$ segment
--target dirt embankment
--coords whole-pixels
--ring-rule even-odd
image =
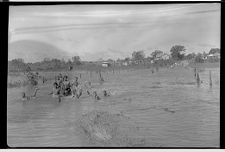
[[[93,111],[86,114],[82,115],[80,119],[76,122],[77,129],[82,137],[87,143],[87,145],[93,146],[114,147],[138,147],[151,146],[149,145],[144,137],[139,137],[138,139],[136,135],[137,135],[139,130],[137,126],[132,122],[130,118],[120,113],[118,114],[110,114],[109,112],[99,111]]]

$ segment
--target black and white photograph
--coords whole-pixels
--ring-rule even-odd
[[[220,61],[221,3],[181,3],[117,4],[78,4],[36,5],[9,5],[8,44],[7,103],[7,146],[12,147],[118,147],[144,147],[155,148],[200,147],[220,148]]]

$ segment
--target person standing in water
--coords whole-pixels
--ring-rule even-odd
[[[76,97],[75,96],[77,97],[78,89],[79,84],[78,79],[79,78],[75,76],[75,79],[72,83],[71,87],[72,93],[72,97]]]
[[[38,81],[36,79],[35,75],[29,71],[30,72],[25,73],[26,76],[28,80],[26,81],[28,81],[28,85],[25,87],[25,91],[23,92],[22,93],[22,97],[23,101],[25,99],[30,100],[31,98],[35,98],[36,96],[36,94],[39,89],[37,86],[38,85]]]
[[[197,75],[197,70],[198,69],[194,68],[194,76],[196,79]]]
[[[109,97],[110,95],[110,93],[105,90],[103,90],[103,93],[104,97]]]
[[[102,99],[98,96],[97,91],[94,91],[93,93],[95,101],[96,100],[99,100]]]
[[[48,95],[52,94],[52,97],[55,97],[53,98],[57,97],[59,102],[61,102],[61,98],[63,95],[63,91],[64,93],[63,89],[62,82],[59,82],[58,84],[57,79],[53,84],[53,89],[51,93]]]
[[[58,82],[54,82],[53,85],[53,89],[51,93],[49,94],[52,94],[52,97],[57,97],[60,93],[60,86],[56,83]]]
[[[71,86],[69,81],[68,80],[68,76],[65,76],[64,79],[63,83],[65,87],[65,90],[64,95],[67,96],[71,94]]]
[[[90,97],[92,90],[91,82],[89,81],[85,81],[84,86],[85,90]]]

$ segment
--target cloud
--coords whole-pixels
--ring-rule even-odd
[[[162,5],[162,7],[154,7],[150,5],[149,7],[144,7],[140,10],[141,7],[135,7],[131,9],[123,9],[121,8],[113,10],[110,6],[103,7],[99,6],[99,10],[88,7],[83,6],[84,10],[83,12],[81,8],[71,10],[72,7],[67,7],[67,10],[65,9],[66,7],[49,7],[49,10],[46,9],[47,7],[42,8],[38,7],[32,11],[26,7],[23,9],[20,8],[17,13],[21,15],[16,15],[15,13],[17,9],[13,7],[15,9],[10,9],[11,11],[10,20],[17,20],[10,25],[10,30],[17,34],[29,33],[50,32],[65,30],[81,29],[82,30],[94,28],[107,28],[110,26],[114,26],[122,28],[134,28],[138,25],[147,26],[165,20],[169,21],[170,20],[175,22],[184,18],[188,15],[208,13],[217,12],[219,11],[219,5],[195,5]],[[26,9],[31,12],[27,13]]]
[[[197,14],[210,13],[219,12],[221,10],[217,9],[213,9],[215,10],[207,10],[201,11],[189,12],[186,14]]]
[[[10,10],[10,24],[9,29],[12,42],[20,40],[34,40],[48,43],[57,47],[70,55],[68,56],[80,55],[83,60],[89,60],[101,58],[116,58],[128,56],[135,50],[148,49],[146,48],[159,49],[167,51],[175,44],[182,44],[189,47],[192,46],[199,48],[195,50],[202,50],[201,48],[220,45],[219,36],[220,31],[219,27],[220,15],[220,5],[210,4],[187,4],[173,5],[169,5],[96,5],[72,6],[30,7],[12,7]]]

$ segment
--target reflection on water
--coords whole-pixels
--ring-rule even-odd
[[[195,84],[192,71],[184,69],[172,70],[161,70],[157,73],[152,74],[150,70],[134,71],[123,71],[110,75],[107,73],[102,73],[107,82],[97,86],[99,90],[106,88],[111,91],[112,96],[107,98],[103,98],[101,102],[95,102],[89,97],[84,97],[78,100],[67,98],[60,103],[55,99],[48,95],[51,86],[44,86],[38,94],[38,98],[31,101],[22,101],[18,99],[19,95],[19,89],[8,89],[7,114],[7,135],[8,145],[14,147],[37,147],[41,146],[48,147],[71,147],[88,146],[88,143],[84,142],[77,130],[75,123],[81,116],[81,115],[94,110],[98,110],[107,111],[113,113],[122,113],[133,121],[134,127],[139,128],[139,132],[135,136],[144,138],[148,143],[152,143],[151,146],[159,146],[172,147],[176,146],[185,147],[191,146],[212,147],[219,147],[219,117],[220,113],[219,109],[220,83],[220,69],[210,69],[212,72],[213,85],[211,89],[208,83],[209,75],[208,68],[200,73],[200,77],[203,82],[199,87]]]

